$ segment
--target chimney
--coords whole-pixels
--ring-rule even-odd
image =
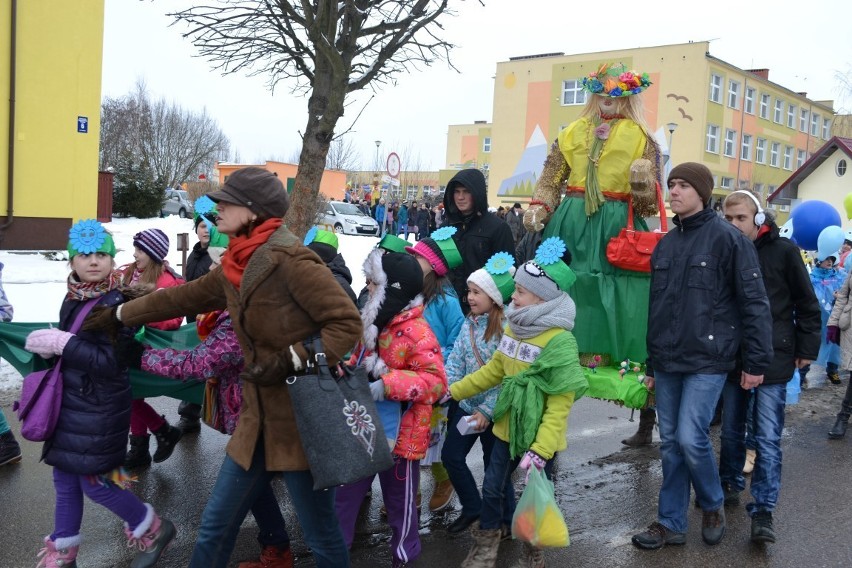
[[[805,98],[807,98],[807,92],[798,92],[797,94]]]
[[[485,120],[476,120],[475,119],[474,124],[487,124],[487,121]]]
[[[746,70],[746,71],[755,75],[763,79],[768,81],[769,69],[765,68],[761,69],[756,69]]]

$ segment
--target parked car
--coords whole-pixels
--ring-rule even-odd
[[[362,212],[358,207],[353,204],[339,201],[330,201],[327,205],[326,211],[322,218],[321,223],[326,225],[332,229],[335,233],[341,234],[378,236],[380,228],[377,222],[372,218]]]
[[[187,192],[183,190],[167,188],[165,191],[165,199],[161,211],[161,216],[176,214],[182,218],[186,218],[192,215],[194,211],[193,206],[189,199]]]

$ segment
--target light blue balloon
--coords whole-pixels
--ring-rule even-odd
[[[823,229],[818,236],[818,258],[820,261],[824,260],[829,256],[835,256],[835,259],[839,259],[838,252],[845,238],[845,234],[840,226],[832,225]]]

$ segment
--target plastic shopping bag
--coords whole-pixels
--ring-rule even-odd
[[[539,470],[535,467],[531,467],[527,484],[520,499],[513,517],[512,526],[512,538],[528,542],[534,546],[541,547],[567,547],[570,543],[568,528],[555,500],[553,483],[547,479],[543,471]]]

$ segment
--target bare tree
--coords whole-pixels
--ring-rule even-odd
[[[308,115],[293,196],[293,205],[287,215],[288,227],[302,235],[313,221],[308,212],[318,192],[328,152],[339,119],[343,116],[347,95],[371,85],[393,83],[396,74],[448,59],[452,45],[438,36],[442,28],[437,19],[444,13],[451,14],[447,0],[292,0],[210,0],[209,4],[170,14],[177,20],[186,23],[189,29],[185,34],[216,69],[226,73],[244,71],[251,75],[267,74],[272,90],[281,81],[289,82],[293,91],[308,95]]]
[[[358,169],[360,164],[360,157],[356,148],[352,140],[344,137],[340,137],[333,140],[330,144],[326,160],[326,168],[332,170],[350,171]]]
[[[199,114],[168,103],[163,99],[152,101],[144,83],[139,81],[133,93],[118,99],[106,98],[102,104],[101,143],[100,151],[101,169],[114,166],[122,152],[128,151],[138,160],[147,162],[156,176],[170,185],[196,180],[201,173],[210,178],[215,161],[229,153],[229,142],[216,123],[204,110]]]

